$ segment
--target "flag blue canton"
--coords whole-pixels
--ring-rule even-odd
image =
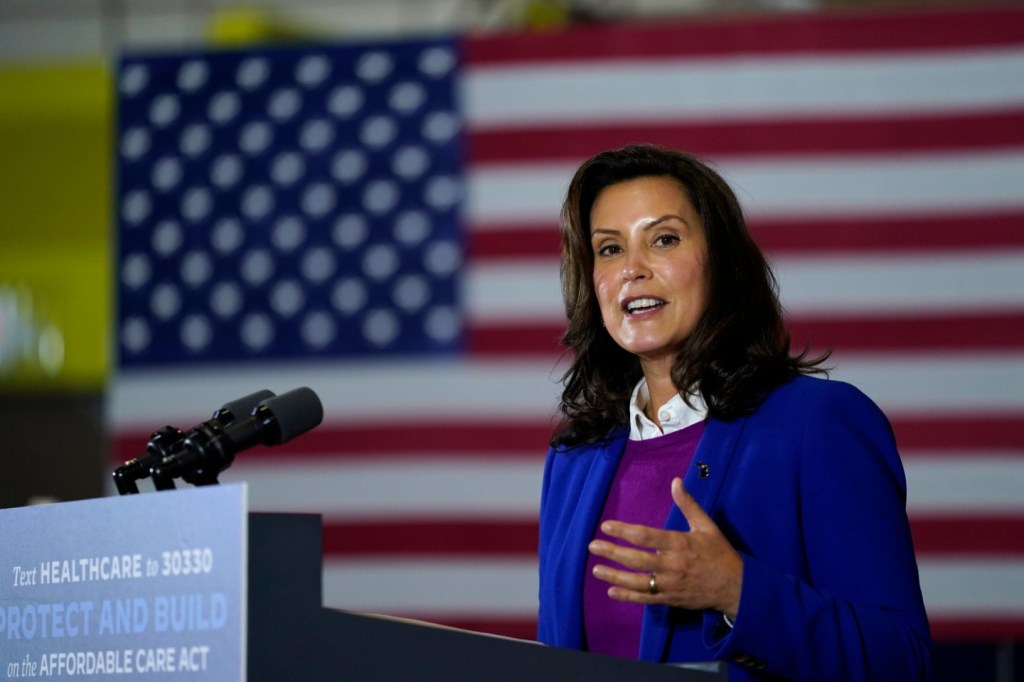
[[[203,360],[453,352],[461,348],[464,322],[457,295],[464,248],[458,219],[463,191],[460,175],[462,123],[454,93],[459,51],[452,39],[293,49],[124,58],[119,69],[118,171],[119,279],[118,347],[121,367]]]

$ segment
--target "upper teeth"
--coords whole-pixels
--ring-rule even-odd
[[[643,308],[648,308],[656,306],[660,304],[660,300],[653,298],[640,298],[629,302],[627,305],[627,310],[631,312]]]

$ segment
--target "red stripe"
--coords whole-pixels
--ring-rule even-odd
[[[513,520],[462,520],[418,518],[414,521],[374,520],[345,522],[333,521],[324,524],[324,555],[335,557],[424,556],[530,557],[536,554],[538,541],[537,519]],[[916,551],[919,556],[933,554],[952,555],[991,556],[1024,555],[1024,515],[985,515],[964,517],[944,516],[911,517],[911,527]]]
[[[388,521],[326,522],[323,529],[324,553],[328,556],[400,556],[404,555],[433,556],[471,555],[476,556],[531,556],[536,554],[538,542],[537,521],[454,521],[446,519],[433,520],[420,518],[414,521]]]
[[[987,641],[997,640],[1024,639],[1024,617],[1009,617],[1003,618],[978,616],[978,618],[951,618],[941,617],[929,618],[932,636],[936,641],[945,642]]]
[[[1004,450],[1013,454],[1024,454],[1024,413],[987,414],[974,416],[966,416],[940,413],[926,416],[911,416],[890,415],[899,448],[904,455],[915,450],[938,451],[944,450],[969,451]]]
[[[656,59],[668,57],[860,53],[1014,45],[1024,43],[1024,11],[1016,7],[977,9],[946,9],[923,11],[810,14],[795,16],[764,15],[751,18],[720,18],[572,27],[560,30],[473,37],[464,41],[464,58],[469,67],[559,61],[574,62],[607,59]]]
[[[285,460],[291,456],[337,459],[364,457],[369,453],[381,456],[421,457],[458,456],[469,458],[491,458],[497,453],[505,457],[542,458],[555,425],[555,421],[498,422],[482,420],[470,422],[448,421],[383,425],[363,424],[352,426],[326,423],[290,443],[274,448],[254,448],[244,453],[247,460]],[[905,456],[913,456],[914,451],[979,451],[1005,450],[1010,453],[1021,453],[1024,442],[1024,414],[1006,413],[966,417],[952,414],[934,414],[926,417],[890,415],[899,447]],[[150,434],[142,431],[122,431],[115,434],[112,442],[111,461],[115,466],[144,452]]]
[[[751,220],[751,230],[759,244],[770,255],[836,253],[885,253],[911,251],[919,253],[938,251],[1024,246],[1024,212],[1000,212],[983,215],[952,216],[946,215],[903,217],[797,218],[782,220]],[[477,261],[493,259],[507,260],[519,257],[542,257],[559,258],[560,246],[557,217],[548,222],[532,224],[487,224],[469,230],[467,247],[470,258]]]
[[[660,123],[622,123],[533,128],[505,128],[474,131],[469,138],[469,160],[473,164],[555,161],[579,162],[600,151],[637,142],[647,142],[680,149],[719,160],[727,156],[828,155],[862,153],[879,153],[999,148],[1024,145],[1024,111],[1015,110],[978,114],[895,116],[821,117],[779,121]]]
[[[521,356],[534,355],[550,359],[552,366],[557,357],[565,351],[559,341],[564,328],[563,324],[518,324],[513,327],[500,325],[475,325],[467,329],[467,350],[477,356],[510,355]]]
[[[892,352],[898,350],[962,351],[971,350],[1024,350],[1024,312],[1008,313],[977,313],[907,316],[889,319],[873,317],[845,317],[841,319],[799,317],[787,320],[793,350],[802,348]],[[555,357],[564,351],[559,341],[565,325],[526,324],[513,326],[491,325],[477,325],[468,330],[467,345],[468,351],[477,356],[502,355]]]
[[[929,350],[944,351],[1019,350],[1024,348],[1024,311],[1009,312],[914,315],[909,314],[893,317],[848,316],[840,318],[798,316],[787,319],[794,349],[800,349],[809,343],[813,349],[840,349],[846,351],[871,351]],[[563,324],[536,324],[524,325],[478,324],[468,330],[467,347],[475,356],[536,356],[551,357],[553,362],[561,352],[558,341],[564,328]]]
[[[245,453],[247,459],[285,459],[296,456],[325,457],[333,459],[349,457],[365,457],[367,453],[416,457],[457,456],[488,458],[499,452],[504,456],[541,457],[555,427],[555,421],[496,422],[481,420],[470,423],[457,421],[387,425],[362,424],[358,426],[325,424],[286,445],[274,448],[255,448]],[[899,447],[906,457],[916,451],[1004,450],[1020,454],[1024,443],[1024,414],[1013,413],[966,416],[939,413],[927,416],[890,415]],[[150,435],[145,431],[120,431],[112,439],[111,462],[116,465],[142,454]]]
[[[467,258],[476,261],[488,259],[511,259],[519,257],[545,256],[557,259],[560,252],[560,241],[557,218],[548,223],[527,225],[523,224],[492,224],[467,231]]]
[[[903,316],[890,319],[875,317],[844,317],[840,319],[797,317],[787,320],[793,348],[798,349],[809,345],[814,348],[831,348],[862,351],[927,350],[943,351],[1014,350],[1024,349],[1024,311],[1009,313],[974,313]]]
[[[920,215],[911,217],[839,218],[815,219],[797,218],[783,221],[751,220],[751,229],[760,246],[769,254],[827,252],[872,252],[956,250],[1024,246],[1024,211],[963,215]]]
[[[1024,516],[973,516],[911,517],[912,532],[915,549],[918,554],[1024,555]]]

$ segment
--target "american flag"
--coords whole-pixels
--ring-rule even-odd
[[[753,230],[775,265],[795,345],[835,349],[833,376],[853,382],[880,404],[892,420],[909,479],[908,505],[932,630],[938,639],[1024,637],[1024,108],[1024,9],[1007,8],[738,18],[587,26],[547,32],[123,58],[118,78],[119,370],[108,395],[116,461],[139,455],[150,433],[165,424],[193,426],[227,401],[262,388],[312,387],[325,402],[325,424],[287,446],[244,452],[221,480],[247,480],[254,509],[324,514],[325,603],[343,609],[387,613],[531,638],[536,606],[536,520],[543,456],[552,427],[564,357],[556,342],[564,321],[558,284],[557,213],[574,166],[596,151],[631,142],[652,142],[696,152],[720,168],[741,198]]]

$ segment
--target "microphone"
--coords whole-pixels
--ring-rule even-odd
[[[156,489],[174,489],[173,478],[179,477],[186,482],[199,486],[216,484],[219,473],[228,468],[238,452],[259,444],[271,446],[282,444],[318,426],[323,418],[322,404],[314,391],[304,387],[260,401],[247,417],[224,423],[215,418],[197,426],[185,437],[177,451],[163,458],[149,469]]]
[[[113,472],[113,479],[120,495],[140,493],[136,482],[150,476],[150,469],[162,460],[180,450],[187,435],[183,430],[170,426],[165,426],[152,434],[145,453],[124,463]],[[263,401],[276,395],[271,391],[264,389],[226,403],[213,414],[213,421],[226,425],[251,412]]]

